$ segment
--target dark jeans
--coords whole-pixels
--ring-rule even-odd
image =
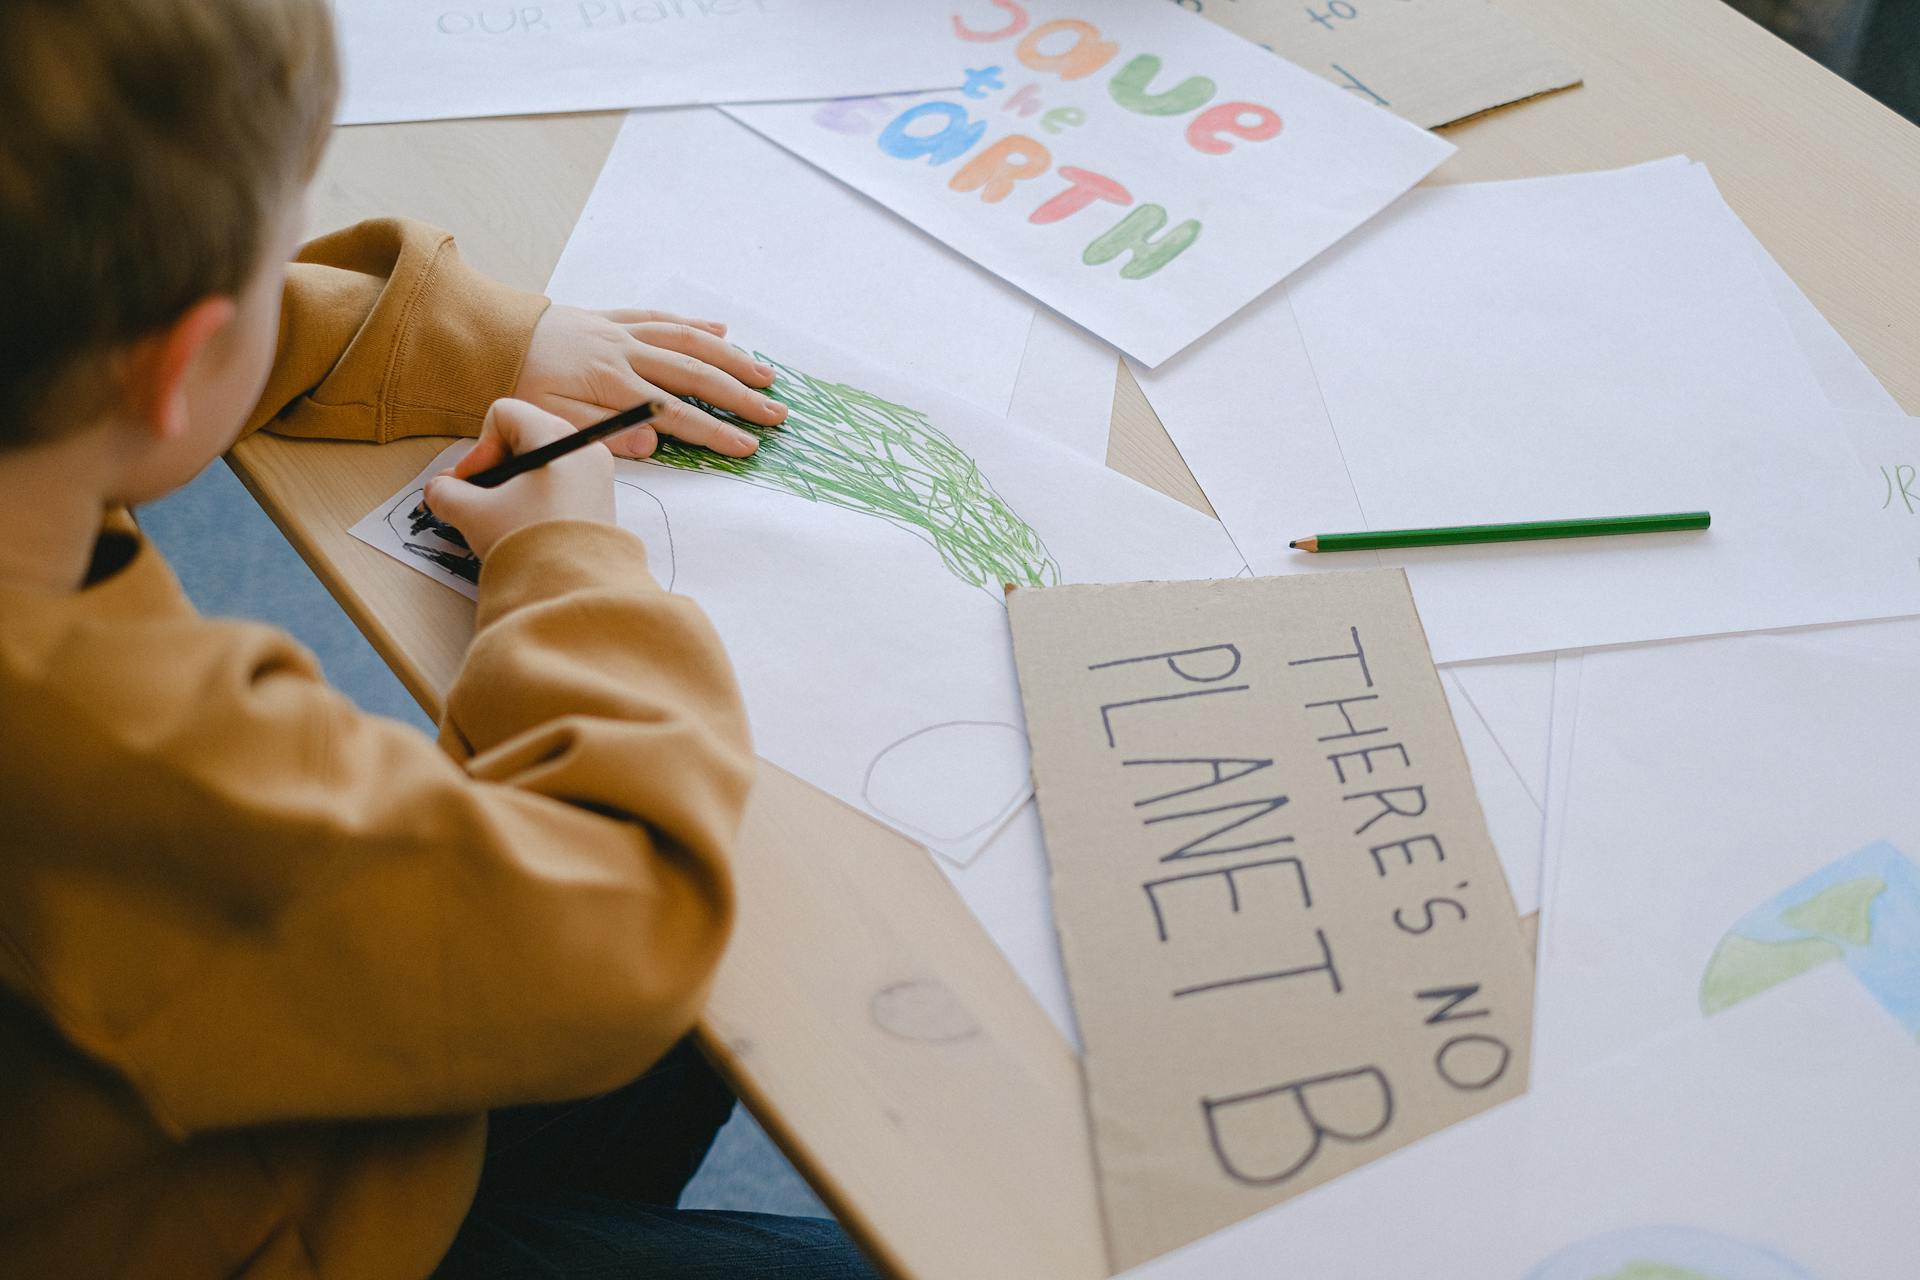
[[[684,1041],[643,1078],[620,1090],[582,1102],[501,1110],[490,1116],[488,1148],[477,1198],[434,1280],[714,1280],[771,1277],[781,1280],[874,1280],[875,1275],[838,1225],[828,1220],[739,1212],[679,1210],[674,1206],[732,1110],[733,1095],[692,1046]]]

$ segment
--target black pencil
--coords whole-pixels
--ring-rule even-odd
[[[562,456],[647,421],[658,412],[658,406],[649,400],[600,422],[580,429],[573,434],[506,459],[500,463],[465,478],[466,483],[483,488],[496,487],[517,476],[544,466]],[[410,517],[416,520],[431,513],[424,497]]]

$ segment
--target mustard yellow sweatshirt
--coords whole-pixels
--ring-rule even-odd
[[[717,639],[695,605],[656,586],[637,538],[610,526],[556,520],[502,540],[482,572],[475,640],[448,698],[438,746],[406,727],[362,713],[325,684],[312,656],[272,627],[197,616],[156,551],[123,519],[110,519],[84,590],[62,597],[0,589],[0,1276],[422,1278],[434,1267],[468,1208],[480,1166],[487,1108],[589,1095],[634,1079],[690,1028],[722,947],[732,908],[724,856],[744,806],[753,761],[736,687]],[[448,237],[418,225],[369,222],[309,245],[289,280],[278,364],[258,418],[290,432],[366,440],[476,430],[489,402],[512,387],[542,300],[489,283],[461,263]]]

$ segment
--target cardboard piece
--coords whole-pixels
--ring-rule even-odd
[[[1511,16],[1477,0],[1319,0],[1197,0],[1187,5],[1211,20],[1415,124],[1431,129],[1545,93],[1581,84],[1581,72]]]
[[[1525,1090],[1532,991],[1531,963],[1403,573],[1391,570],[1303,577],[1016,590],[1008,600],[1062,948],[1084,1046],[1083,1063],[1111,1260],[1124,1268],[1226,1226]]]

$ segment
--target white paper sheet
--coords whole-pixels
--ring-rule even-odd
[[[1731,213],[1698,167],[1670,163],[1616,173],[1421,190],[1301,273],[1287,290],[1241,315],[1204,346],[1144,378],[1148,395],[1227,525],[1258,570],[1342,568],[1363,558],[1288,556],[1285,540],[1311,532],[1708,508],[1716,524],[1707,534],[1420,550],[1365,558],[1406,567],[1437,659],[1443,662],[1679,636],[1895,615],[1920,609],[1920,594],[1849,510],[1852,461],[1823,427],[1826,400],[1794,343]],[[1318,415],[1305,391],[1278,392],[1250,408],[1233,375],[1246,367],[1313,382],[1325,403]]]
[[[728,108],[735,116],[877,200],[1136,358],[1155,365],[1203,334],[1393,200],[1450,154],[1453,147],[1166,0],[967,0],[951,8],[945,46],[953,68],[967,77],[963,91],[880,101]],[[1143,236],[1156,246],[1134,252]]]
[[[1555,686],[1553,802],[1549,813],[1534,1056],[1537,1079],[1557,1079],[1701,1014],[1702,975],[1735,918],[1813,872],[1880,838],[1920,855],[1920,801],[1912,783],[1912,748],[1900,720],[1920,704],[1920,620],[1898,620],[1592,654],[1573,709]],[[1833,428],[1859,451],[1859,506],[1877,515],[1882,532],[1920,571],[1920,421],[1904,415],[1836,413]],[[1632,814],[1607,813],[1608,804],[1631,804]],[[1669,781],[1646,781],[1665,767]],[[1627,932],[1637,946],[1618,948]]]
[[[1834,420],[1858,453],[1866,476],[1860,492],[1864,503],[1878,513],[1881,532],[1908,551],[1920,565],[1920,420],[1898,413],[1865,413],[1843,412],[1834,414]]]
[[[1540,876],[1541,909],[1536,928],[1536,977],[1534,1055],[1538,1055],[1541,1038],[1539,975],[1547,969],[1560,917],[1555,909],[1569,797],[1577,780],[1572,770],[1580,686],[1585,656],[1583,650],[1555,654],[1549,713],[1549,788],[1545,798],[1541,837]]]
[[[945,394],[919,386],[801,333],[736,311],[736,339],[789,371],[773,391],[795,407],[787,426],[769,434],[742,476],[645,463],[620,463],[620,521],[646,540],[653,574],[664,584],[699,601],[713,619],[740,676],[758,751],[764,757],[954,860],[973,858],[1030,794],[1025,738],[1001,584],[1232,577],[1245,565],[1216,521]],[[447,551],[407,522],[425,477],[450,463],[451,450],[354,528],[355,535],[469,595],[473,585],[405,545]],[[706,313],[715,301],[683,281],[665,291],[671,305]],[[814,442],[803,451],[780,444],[781,437]]]
[[[1447,669],[1454,674],[1501,747],[1519,781],[1539,811],[1548,786],[1549,725],[1553,680],[1553,660],[1549,655],[1454,665]]]
[[[1548,791],[1549,727],[1552,719],[1554,660],[1549,656],[1530,657],[1453,665],[1446,671],[1458,681],[1512,768],[1515,779],[1497,778],[1492,760],[1487,761],[1486,782],[1478,759],[1474,763],[1503,860],[1510,868],[1522,859],[1518,791],[1535,801],[1536,841],[1545,819],[1539,803]],[[1878,441],[1904,447],[1909,456],[1920,433],[1909,419],[1899,416],[1898,405],[1785,271],[1743,227],[1781,312],[1834,410],[1860,410],[1867,416],[1855,419],[1842,416],[1857,447],[1871,451]],[[1883,484],[1883,508],[1906,512],[1908,499],[1920,485],[1898,459],[1884,464],[1868,459]],[[1898,634],[1898,629],[1846,628],[1846,634]],[[1893,458],[1904,450],[1894,447],[1886,456]]]
[[[1829,972],[1776,991],[1558,1087],[1544,1087],[1126,1275],[1131,1280],[1174,1280],[1285,1275],[1326,1280],[1909,1280],[1920,1251],[1920,1216],[1911,1211],[1920,1169],[1920,1050],[1850,985]]]
[[[1901,407],[1784,269],[1754,237],[1753,244],[1763,274],[1788,325],[1831,406],[1837,410],[1873,413],[1900,413]]]
[[[550,297],[590,309],[654,305],[675,278],[690,280],[721,298],[786,320],[916,381],[945,391],[998,416],[1011,416],[1088,456],[1105,459],[1117,354],[1035,307],[1029,298],[851,190],[715,110],[695,109],[630,113],[547,287]]]
[[[1017,425],[1062,442],[1078,453],[1104,463],[1107,456],[1120,358],[1116,350],[1050,310],[1041,307],[1036,313],[1007,416]]]
[[[923,0],[708,0],[573,0],[529,4],[466,0],[334,0],[346,75],[338,123],[355,124],[726,102],[809,99],[943,88],[961,82],[943,42],[948,6]]]
[[[1566,816],[1547,896],[1536,1015],[1535,1079],[1558,1080],[1664,1032],[1703,1020],[1703,985],[1715,950],[1745,915],[1814,872],[1879,840],[1920,857],[1920,800],[1912,726],[1920,704],[1920,620],[1728,638],[1587,654],[1583,664]]]
[[[1544,802],[1543,840],[1545,855],[1543,866],[1543,901],[1551,899],[1558,865],[1556,859],[1564,832],[1566,812],[1575,779],[1572,769],[1581,679],[1586,651],[1565,651],[1554,655],[1549,718],[1549,788]]]
[[[1507,876],[1517,909],[1523,916],[1538,911],[1542,902],[1541,886],[1545,804],[1550,774],[1550,734],[1555,658],[1549,654],[1456,665],[1441,668],[1491,834]]]
[[[1541,811],[1458,679],[1458,667],[1442,670],[1441,680],[1472,775],[1474,787],[1513,899],[1515,909],[1522,917],[1538,910],[1540,903],[1540,855]]]

